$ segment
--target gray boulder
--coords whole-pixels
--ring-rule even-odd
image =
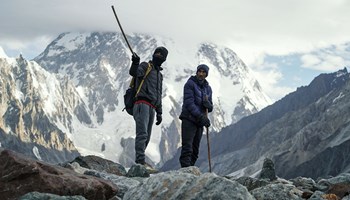
[[[250,191],[257,188],[268,185],[270,182],[264,179],[261,180],[250,177],[241,177],[237,179],[236,180],[236,181],[246,187]]]
[[[276,183],[272,183],[272,184],[252,190],[251,193],[257,200],[302,200],[301,196],[302,194],[303,193],[294,186],[289,184]]]
[[[174,199],[185,199],[197,200],[204,199],[239,200],[253,200],[253,197],[244,186],[235,181],[228,180],[227,178],[220,177],[213,173],[207,173],[199,175],[194,174],[199,172],[192,168],[175,171],[171,171],[155,174],[145,180],[139,185],[127,191],[124,196],[123,200],[140,199],[148,199],[161,200],[165,199],[169,200]]]
[[[81,167],[89,169],[97,170],[97,171],[109,173],[118,175],[125,176],[126,175],[126,171],[124,167],[121,165],[112,161],[96,156],[92,155],[87,155],[89,156],[79,156],[77,157],[72,161],[69,163],[74,163],[74,162],[78,163]]]
[[[134,166],[133,164],[127,173],[126,176],[129,177],[149,177],[150,175],[148,171],[145,166],[144,166],[140,164],[135,164]]]
[[[123,176],[119,176],[114,174],[110,174],[93,170],[87,170],[85,173],[85,175],[95,176],[96,177],[101,178],[105,180],[111,181],[112,183],[118,187],[118,193],[115,195],[118,197],[123,198],[124,194],[130,189],[135,187],[140,184],[141,180],[140,181],[134,178],[130,178]]]
[[[47,193],[31,192],[20,197],[19,200],[41,200],[45,199],[52,200],[85,200],[87,199],[81,196],[61,196]]]

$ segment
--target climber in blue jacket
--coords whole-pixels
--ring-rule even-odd
[[[196,75],[190,77],[184,86],[184,90],[182,110],[180,117],[182,121],[181,130],[182,146],[180,160],[181,167],[195,166],[194,165],[198,158],[200,141],[203,133],[203,127],[210,127],[210,121],[207,115],[207,111],[211,113],[213,109],[212,96],[212,90],[206,78],[208,76],[209,68],[206,64],[200,64],[197,68]]]

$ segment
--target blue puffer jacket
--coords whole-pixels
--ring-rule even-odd
[[[200,116],[204,114],[205,114],[205,108],[202,104],[203,100],[205,100],[206,96],[211,104],[212,104],[212,90],[209,84],[206,80],[201,84],[196,77],[197,76],[191,76],[186,83],[184,87],[184,91],[183,102],[182,111],[180,117],[180,119],[187,119],[197,123]],[[208,110],[208,112],[212,112],[212,108],[211,110]]]

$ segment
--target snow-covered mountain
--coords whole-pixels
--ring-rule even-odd
[[[70,125],[64,122],[70,121],[78,115],[78,112],[73,114],[72,109],[79,107],[79,101],[72,92],[75,90],[73,85],[66,81],[61,82],[57,80],[54,74],[48,72],[42,68],[35,62],[28,62],[20,56],[17,58],[9,58],[3,54],[0,59],[0,147],[12,149],[37,159],[47,161],[52,163],[56,163],[71,159],[79,154],[69,137],[71,132]]]
[[[121,34],[92,32],[94,33],[63,33],[47,47],[44,52],[34,59],[39,64],[48,71],[55,74],[61,82],[73,82],[75,90],[71,93],[79,102],[73,110],[72,116],[65,121],[56,120],[60,129],[68,134],[81,154],[94,154],[120,163],[126,166],[130,166],[134,159],[134,121],[126,112],[122,112],[123,106],[123,95],[128,86],[131,79],[128,73],[130,65],[130,53]],[[127,36],[131,45],[143,61],[148,61],[157,46],[165,46],[169,51],[168,59],[163,65],[164,82],[163,101],[163,121],[161,126],[154,126],[152,138],[146,153],[150,161],[161,164],[172,157],[180,145],[180,122],[178,118],[181,111],[182,96],[184,84],[190,76],[195,74],[196,66],[201,63],[207,64],[210,68],[208,80],[213,89],[214,112],[210,116],[212,123],[211,130],[218,132],[224,127],[236,122],[243,117],[255,113],[271,103],[270,99],[264,94],[250,69],[245,65],[231,49],[209,43],[204,43],[190,46],[178,43],[170,39],[157,36],[152,36],[141,34],[135,34]],[[73,98],[68,96],[64,93],[62,98]],[[50,116],[57,119],[57,113]]]

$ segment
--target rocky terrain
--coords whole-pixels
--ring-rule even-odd
[[[196,167],[189,167],[150,175],[143,165],[134,165],[127,171],[122,165],[94,156],[79,157],[69,162],[58,165],[53,165],[29,158],[13,151],[0,148],[0,189],[1,199],[8,200],[16,199],[25,200],[43,199],[78,200],[89,199],[93,200],[98,199],[102,200],[135,199],[215,199],[230,200],[234,199],[255,200],[300,200],[305,199],[320,200],[324,199],[335,200],[346,200],[350,199],[349,193],[350,189],[350,173],[345,173],[338,176],[315,180],[305,177],[299,177],[287,180],[278,177],[274,169],[274,163],[269,159],[265,159],[261,172],[257,177],[241,177],[237,178],[219,176],[214,173],[203,173]]]

